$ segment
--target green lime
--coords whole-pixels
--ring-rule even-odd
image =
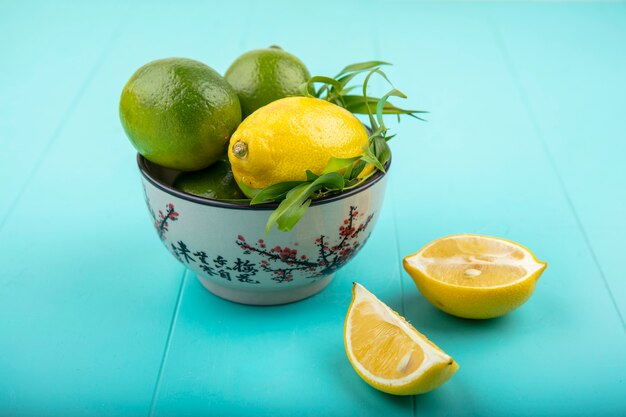
[[[182,172],[176,179],[174,183],[174,187],[179,190],[191,194],[217,200],[242,199],[246,198],[237,185],[235,180],[229,163],[223,160],[219,160],[205,170],[193,172]]]
[[[120,116],[122,124],[131,142],[138,152],[152,162],[167,167],[186,171],[197,170],[207,167],[219,159],[225,152],[230,136],[241,121],[241,110],[238,98],[232,87],[215,71],[207,65],[190,59],[180,58],[170,58],[153,61],[138,69],[128,81],[122,92],[120,103]]]
[[[233,87],[239,97],[244,118],[259,108],[265,106],[271,102],[288,96],[301,95],[300,86],[310,78],[309,72],[305,65],[295,56],[277,47],[248,51],[236,59],[227,70],[224,77]]]

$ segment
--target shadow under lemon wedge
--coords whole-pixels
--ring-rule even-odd
[[[548,264],[537,260],[530,250],[514,242],[499,238],[472,234],[460,234],[441,238],[430,243],[416,253],[405,257],[403,263],[405,269],[413,279],[419,290],[430,303],[445,312],[458,317],[473,319],[486,319],[505,315],[525,303],[533,293],[536,282]]]
[[[458,364],[448,355],[430,341],[403,318],[358,283],[353,283],[352,300],[346,318],[344,328],[344,344],[349,361],[362,379],[376,389],[395,395],[412,395],[428,392],[444,384],[459,368]]]

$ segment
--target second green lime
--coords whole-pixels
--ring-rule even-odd
[[[245,195],[241,192],[234,178],[229,161],[219,160],[208,168],[204,170],[193,172],[184,172],[179,175],[174,183],[174,187],[179,190],[187,193],[211,199],[218,200],[246,199]]]
[[[255,50],[245,53],[236,59],[227,70],[224,77],[234,88],[240,100],[243,117],[245,118],[256,110],[276,100],[290,96],[301,95],[300,87],[310,78],[310,74],[303,62],[293,55],[275,46],[268,48]]]

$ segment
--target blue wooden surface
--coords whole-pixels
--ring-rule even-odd
[[[262,415],[360,416],[475,415],[626,415],[626,282],[621,261],[626,230],[626,5],[622,3],[467,3],[361,2],[298,4],[278,1],[207,4],[196,2],[111,3],[92,5],[65,0],[3,4],[0,16],[0,201],[0,416],[66,415],[131,416]],[[222,73],[240,52],[277,43],[302,58],[314,74],[332,74],[345,64],[375,58],[395,63],[388,73],[415,105],[430,110],[427,123],[395,123],[394,163],[382,215],[369,243],[322,294],[297,304],[266,308],[239,306],[212,296],[161,247],[146,214],[132,151],[116,116],[119,92],[132,72],[147,61],[172,55],[200,59]],[[434,309],[424,300],[400,266],[400,258],[439,236],[463,232],[491,234],[522,242],[549,264],[532,299],[519,310],[501,319],[479,322],[456,319]],[[392,397],[369,388],[353,371],[343,352],[342,331],[352,280],[358,280],[413,323],[459,362],[462,368],[450,382],[436,392],[416,397]]]

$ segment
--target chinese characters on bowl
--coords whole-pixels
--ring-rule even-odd
[[[363,246],[370,235],[382,202],[387,175],[380,173],[358,188],[328,199],[316,201],[292,231],[285,233],[274,230],[265,237],[265,224],[274,207],[257,207],[211,200],[186,194],[170,186],[177,173],[155,165],[139,156],[138,160],[148,209],[158,236],[172,255],[192,271],[207,290],[223,298],[245,304],[268,305],[288,303],[308,297],[320,291],[330,282],[336,271],[349,262]]]

